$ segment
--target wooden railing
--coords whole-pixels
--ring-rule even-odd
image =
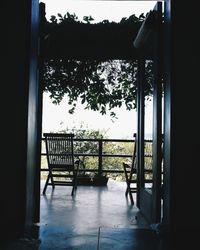
[[[120,168],[110,169],[106,169],[106,166],[103,167],[103,158],[107,157],[112,158],[132,158],[132,154],[122,154],[106,153],[104,149],[104,143],[132,143],[133,149],[135,140],[115,139],[87,139],[81,138],[78,139],[74,138],[75,145],[78,142],[93,142],[98,144],[96,152],[76,152],[76,145],[75,147],[75,151],[74,155],[78,157],[84,156],[93,157],[97,157],[98,159],[98,168],[87,169],[87,165],[85,169],[80,169],[80,171],[89,172],[96,172],[99,174],[97,175],[102,175],[104,173],[123,173],[123,170],[121,165]],[[41,168],[41,171],[48,171],[48,169],[46,168]],[[41,155],[42,156],[46,156],[46,152],[42,152]],[[41,139],[44,140],[44,138]]]
[[[97,157],[98,161],[97,168],[87,168],[87,166],[81,169],[80,167],[79,172],[90,174],[95,172],[95,175],[101,176],[105,174],[120,174],[124,174],[123,166],[122,162],[119,167],[112,166],[112,169],[108,169],[108,165],[107,167],[103,162],[103,158],[124,158],[124,162],[128,159],[132,160],[132,154],[124,154],[106,153],[104,149],[104,144],[107,143],[131,143],[132,145],[132,152],[133,152],[135,144],[135,139],[131,140],[119,139],[96,139],[74,138],[75,146],[75,151],[74,155],[77,157]],[[145,172],[145,182],[148,183],[152,183],[152,152],[151,145],[152,141],[150,140],[146,140],[147,144],[147,148],[145,151],[145,158],[146,164],[144,174]],[[92,142],[97,143],[97,147],[95,152],[91,152],[91,150],[88,151],[90,152],[76,152],[76,143],[78,143],[79,142]],[[49,172],[48,168],[41,168],[42,173],[43,172]],[[42,152],[40,157],[45,156],[46,156],[46,152]],[[135,182],[137,181],[135,175]],[[149,149],[148,146],[148,142],[149,144]],[[42,138],[43,142],[44,138]]]

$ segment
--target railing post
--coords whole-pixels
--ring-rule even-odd
[[[99,152],[98,167],[98,176],[102,176],[102,155],[103,149],[102,151],[103,145],[102,140],[98,140],[99,148]]]

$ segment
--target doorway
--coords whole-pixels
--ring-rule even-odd
[[[53,209],[53,203],[50,202],[50,205],[51,209]],[[50,211],[52,212],[53,210]],[[102,193],[101,191],[100,193]],[[146,226],[146,225],[145,224],[145,226]]]

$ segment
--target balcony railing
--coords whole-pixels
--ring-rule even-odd
[[[124,173],[123,166],[122,162],[126,162],[127,161],[131,162],[132,160],[135,143],[135,139],[130,140],[120,139],[94,139],[78,138],[74,138],[74,156],[81,158],[97,158],[95,163],[97,163],[95,167],[91,166],[91,161],[89,169],[87,164],[82,168],[80,168],[79,172],[90,174],[94,173],[99,176],[105,175],[122,174]],[[152,182],[152,140],[146,140],[145,147],[145,182],[150,183]],[[123,159],[123,161],[118,160],[117,163],[119,165],[108,165],[109,161],[105,162],[105,159],[109,158],[116,159]],[[41,157],[46,161],[46,156],[45,147],[42,143],[42,150]],[[45,168],[41,165],[41,172],[48,172],[47,163]],[[111,147],[111,151],[109,151],[108,144],[113,144],[113,147]],[[129,145],[129,147],[122,146],[124,143]],[[42,138],[42,142],[44,142],[44,138]],[[114,153],[118,151],[120,153]]]
[[[127,153],[118,153],[118,154],[111,152],[107,152],[106,148],[105,150],[105,145],[109,143],[113,143],[116,145],[115,146],[120,143],[127,143],[131,144],[132,151],[132,153],[134,148],[135,142],[135,140],[113,139],[93,139],[77,138],[79,139],[74,138],[74,155],[77,157],[96,157],[98,160],[97,167],[91,168],[87,168],[87,164],[83,169],[80,169],[80,173],[81,171],[88,172],[95,172],[99,174],[97,175],[100,175],[108,173],[123,173],[123,169],[121,164],[121,166],[116,166],[111,169],[103,164],[103,159],[108,158],[122,158],[125,160],[130,159],[131,161],[132,155],[133,154]],[[83,152],[80,151],[81,145],[80,147],[80,143],[90,143],[91,146],[93,142],[95,146],[95,149],[87,150]],[[44,145],[43,144],[42,149],[41,157],[46,157],[46,154]],[[48,171],[48,168],[45,168],[41,167],[41,171]],[[122,150],[122,147],[120,151],[124,151],[126,149]],[[42,141],[44,141],[44,138],[42,138]],[[84,146],[81,147],[84,148]]]

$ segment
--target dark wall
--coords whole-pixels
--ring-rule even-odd
[[[40,122],[39,115],[39,110],[38,105],[40,102],[39,98],[40,94],[39,81],[39,67],[38,63],[39,53],[38,43],[39,39],[39,9],[38,0],[32,0],[31,10],[30,19],[31,17],[30,33],[29,38],[30,36],[30,56],[29,79],[28,107],[27,146],[27,158],[26,181],[26,225],[28,226],[32,224],[34,219],[34,214],[38,208],[34,208],[39,204],[35,204],[36,195],[40,197],[39,193],[35,194],[35,184],[39,185],[37,181],[38,181],[35,177],[39,166],[38,165],[37,156],[38,150],[37,151],[38,142],[37,144],[38,136],[38,123]],[[40,177],[38,176],[40,182]],[[41,137],[40,135],[39,141]]]
[[[199,150],[200,147],[199,132],[200,125],[199,120],[199,67],[198,48],[199,44],[197,36],[199,32],[197,6],[186,1],[185,2],[171,1],[171,52],[169,62],[171,66],[168,72],[167,83],[167,100],[166,105],[168,105],[165,123],[165,127],[168,133],[167,142],[171,143],[166,152],[167,162],[170,172],[168,168],[168,179],[170,186],[168,190],[170,195],[169,203],[170,205],[167,213],[171,225],[170,229],[173,239],[179,244],[191,246],[197,241],[196,235],[199,230],[199,213],[200,209],[198,200],[199,192]],[[171,157],[167,157],[169,152],[171,152]]]
[[[190,11],[188,4],[181,3],[181,9],[178,4],[172,5],[172,20],[173,28],[172,32],[173,36],[172,45],[172,115],[173,121],[172,126],[173,138],[171,147],[173,148],[172,160],[174,160],[173,169],[174,176],[172,176],[176,192],[174,192],[174,210],[177,214],[173,217],[175,225],[184,224],[199,227],[199,223],[196,219],[196,217],[199,213],[197,201],[199,186],[199,178],[198,174],[199,164],[199,147],[200,149],[199,132],[200,124],[198,119],[199,113],[199,67],[198,48],[199,44],[196,38],[198,30],[198,17],[193,8]],[[187,222],[182,220],[186,215],[188,218]]]
[[[2,151],[0,188],[1,192],[1,211],[0,218],[3,238],[22,235],[25,226],[30,224],[33,220],[32,206],[34,206],[33,183],[34,167],[36,150],[35,145],[37,114],[37,73],[36,42],[32,42],[37,38],[37,14],[31,14],[32,2],[37,11],[38,5],[38,0],[22,0],[18,1],[7,2],[2,12],[6,15],[4,32],[2,38],[3,45],[1,49],[3,62],[1,80],[1,127],[2,134],[1,139]],[[165,124],[168,147],[165,152],[168,163],[167,185],[168,205],[166,212],[170,223],[170,229],[175,238],[186,240],[190,232],[194,237],[199,228],[199,173],[199,150],[200,146],[199,133],[200,124],[197,119],[199,114],[199,80],[198,37],[198,7],[189,3],[174,1],[170,4],[172,8],[171,16],[172,28],[171,51],[167,66],[168,70],[167,95],[168,106]],[[32,29],[31,28],[31,15],[33,19]],[[31,29],[34,33],[31,40]]]
[[[1,180],[0,184],[1,196],[1,211],[0,218],[2,230],[1,237],[6,238],[16,237],[22,235],[25,227],[33,221],[32,207],[34,198],[33,195],[33,183],[35,155],[35,143],[37,113],[36,113],[38,89],[37,84],[37,54],[35,53],[37,48],[37,18],[35,13],[32,17],[33,8],[37,14],[38,0],[21,0],[19,1],[7,2],[2,11],[6,14],[3,39],[4,46],[2,46],[3,62],[3,76],[1,80],[3,104],[2,117],[2,135],[1,139],[3,151],[2,153],[3,159],[1,162]]]

